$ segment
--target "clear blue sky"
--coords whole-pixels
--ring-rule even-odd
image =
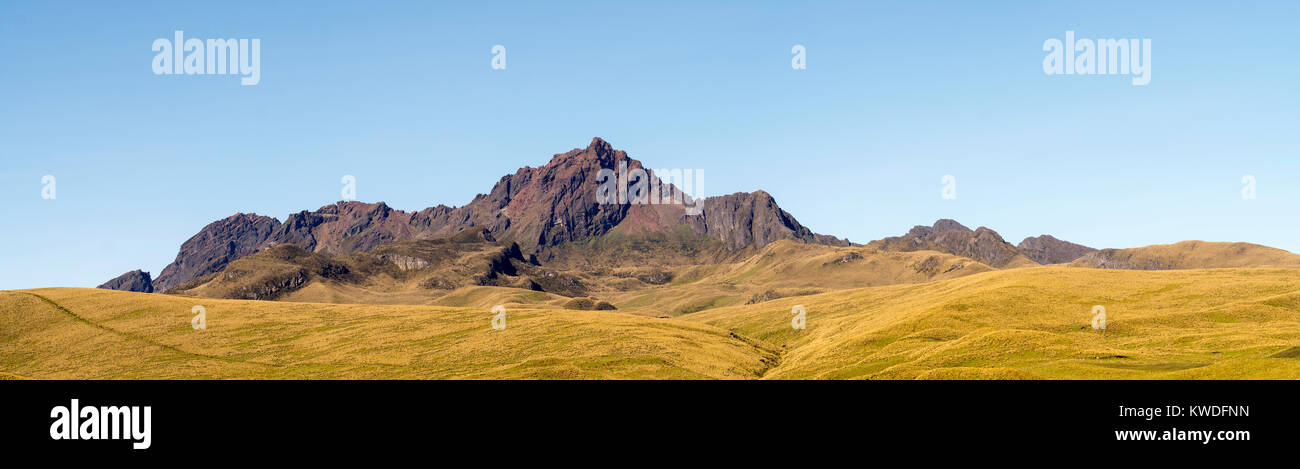
[[[337,201],[343,174],[356,175],[358,198],[412,211],[435,204],[462,205],[505,174],[601,137],[652,167],[705,169],[705,195],[764,189],[809,228],[864,243],[943,218],[994,228],[1011,242],[1043,233],[1097,247],[1130,247],[1190,239],[1255,242],[1300,252],[1300,39],[1298,2],[589,2],[486,3],[482,2],[339,3],[287,2],[5,2],[0,7],[0,190],[6,209],[0,236],[0,289],[94,285],[136,267],[158,274],[185,240],[209,222],[241,211],[279,217]],[[241,87],[237,77],[155,76],[151,43],[180,29],[193,38],[261,38],[261,84]],[[1042,70],[1044,40],[1063,37],[1068,29],[1081,38],[1151,38],[1153,79],[1146,87],[1130,85],[1129,77],[1047,76]],[[807,47],[807,70],[792,70],[790,48],[797,43]],[[1241,200],[1241,177],[1256,175],[1258,199]],[[939,197],[944,174],[957,176],[957,200]],[[56,175],[57,199],[41,199],[41,177]],[[489,67],[496,43],[507,47],[507,70]]]

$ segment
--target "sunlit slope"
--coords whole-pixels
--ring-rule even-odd
[[[487,301],[539,292],[493,287],[464,290],[452,299],[457,307],[360,305],[202,299],[180,296],[66,288],[0,292],[0,378],[673,378],[882,379],[1079,378],[1300,379],[1300,270],[1272,268],[1148,271],[1039,267],[985,272],[937,281],[842,290],[713,308],[664,320],[620,312],[508,308],[506,331],[491,330]],[[208,330],[191,329],[191,307],[206,306]],[[807,330],[791,329],[791,306],[807,308]],[[1094,304],[1106,307],[1106,332],[1090,328]],[[712,280],[746,274],[740,265],[705,274]],[[689,293],[690,280],[659,291]],[[771,265],[749,277],[770,276]]]
[[[492,330],[486,309],[425,306],[340,305],[209,299],[88,289],[53,288],[0,292],[0,372],[9,377],[98,379],[209,378],[380,378],[752,378],[760,375],[776,355],[713,326],[599,311],[537,310],[508,310],[505,330]],[[191,328],[191,308],[197,304],[206,307],[206,331]]]
[[[1125,271],[1054,267],[1041,267],[989,272],[926,284],[885,286],[782,299],[756,305],[719,308],[680,317],[718,326],[784,350],[780,363],[763,376],[767,378],[1085,378],[1108,379],[1153,378],[1300,379],[1300,269],[1229,269],[1166,271]],[[1105,306],[1108,321],[1105,333],[1090,328],[1093,305]],[[798,332],[790,326],[794,304],[806,307],[807,329]]]
[[[717,307],[760,303],[775,298],[808,295],[834,290],[904,283],[918,283],[959,277],[992,270],[989,266],[963,257],[931,251],[888,252],[862,247],[838,247],[800,243],[784,240],[771,244],[740,261],[732,263],[692,266],[677,269],[675,279],[668,285],[645,287],[628,291],[603,293],[623,312],[661,316],[674,316]]]
[[[419,304],[439,306],[477,308],[486,310],[499,303],[513,309],[518,308],[537,309],[560,308],[569,298],[543,292],[507,287],[481,286],[471,286],[463,287],[431,297],[428,293],[417,291],[405,291],[385,292],[332,282],[313,282],[307,286],[286,295],[280,300],[290,302],[360,304],[398,304],[415,305]]]
[[[1151,270],[1253,267],[1282,267],[1293,268],[1300,267],[1300,256],[1284,250],[1256,244],[1240,242],[1230,243],[1224,242],[1184,241],[1172,244],[1155,245],[1126,249],[1105,249],[1090,253],[1070,263],[1071,266],[1122,269]]]

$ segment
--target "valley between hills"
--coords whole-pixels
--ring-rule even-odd
[[[280,219],[241,212],[206,226],[181,246],[175,259],[156,279],[144,271],[130,271],[94,289],[64,288],[0,291],[0,378],[23,379],[1294,379],[1300,376],[1300,255],[1256,244],[1193,241],[1123,249],[1098,249],[1044,235],[1011,244],[992,229],[943,220],[863,245],[811,231],[762,191],[691,200],[701,210],[688,212],[681,204],[600,204],[594,198],[600,168],[645,167],[597,137],[589,146],[554,155],[543,167],[523,167],[465,205],[403,212],[381,203],[340,202]],[[682,191],[649,171],[640,180],[669,193]],[[206,329],[192,328],[192,309],[205,308]],[[493,328],[493,306],[505,307],[505,328]],[[1106,308],[1105,329],[1092,327],[1095,306]],[[805,310],[806,329],[792,328],[792,311]]]

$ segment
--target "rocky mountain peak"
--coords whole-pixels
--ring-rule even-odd
[[[587,148],[587,150],[593,151],[599,153],[610,153],[614,151],[613,146],[608,142],[597,136],[592,138]]]
[[[141,270],[133,270],[100,285],[96,288],[124,291],[152,293],[154,289],[150,274]]]
[[[968,232],[972,231],[967,227],[956,221],[951,219],[938,219],[933,225],[933,232],[959,231]]]
[[[586,148],[576,148],[564,153],[555,154],[547,164],[540,168],[534,168],[526,167],[521,170],[567,167],[582,167],[594,171],[605,168],[610,169],[616,169],[618,161],[629,160],[629,167],[640,167],[639,161],[635,166],[630,164],[636,160],[631,160],[625,152],[614,148],[610,143],[598,137],[594,137]]]
[[[219,271],[230,262],[269,247],[267,243],[271,236],[280,227],[280,222],[276,219],[255,214],[239,213],[214,222],[206,226],[195,235],[182,244],[174,262],[166,267],[154,282],[154,288],[160,291],[165,291],[170,288],[198,277]]]
[[[1027,237],[1017,245],[1017,249],[1026,256],[1042,264],[1053,264],[1069,262],[1080,258],[1098,250],[1093,248],[1061,240],[1049,235],[1044,234],[1037,237]]]
[[[869,243],[868,246],[887,251],[906,251],[931,250],[964,256],[994,267],[1004,267],[1014,263],[1029,262],[1029,260],[1020,255],[1016,248],[1004,240],[996,231],[982,226],[973,231],[958,222],[948,219],[940,219],[931,226],[917,225],[904,235],[899,237],[889,237]]]
[[[749,246],[762,246],[781,239],[791,239],[809,242],[844,245],[849,242],[831,238],[819,238],[809,229],[801,224],[791,215],[779,207],[769,193],[760,190],[752,192],[741,192],[703,199],[703,211],[700,215],[684,217],[690,224],[693,231],[700,235],[722,241],[728,249],[734,250]]]

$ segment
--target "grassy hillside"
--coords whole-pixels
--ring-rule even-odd
[[[783,264],[766,265],[730,264],[662,285],[650,303],[697,302],[703,310],[662,319],[619,311],[570,311],[543,293],[499,287],[465,288],[442,299],[457,307],[330,304],[206,299],[182,296],[64,288],[0,292],[0,378],[509,378],[940,379],[1079,378],[1300,379],[1300,270],[1271,268],[1149,271],[1046,267],[991,271],[935,281],[818,292],[748,303],[712,296],[729,279],[740,295],[747,280],[778,286]],[[509,308],[506,331],[491,330],[488,304],[507,298],[544,303],[548,309]],[[845,263],[823,266],[821,258],[803,256],[804,268],[833,289]],[[196,303],[207,307],[208,330],[190,328],[190,310]],[[1105,306],[1108,326],[1104,332],[1090,328],[1093,305]],[[791,329],[791,307],[806,307],[807,329]]]
[[[1300,271],[1289,269],[1236,269],[1150,272],[1041,267],[991,272],[926,284],[877,287],[778,300],[757,305],[717,308],[681,318],[718,326],[784,351],[779,364],[764,375],[768,378],[894,379],[899,378],[1221,378],[1300,379]],[[1104,333],[1089,327],[1094,304],[1106,307],[1108,326]],[[797,304],[806,307],[807,328],[799,332],[791,328],[791,308]]]
[[[492,330],[488,309],[417,306],[338,305],[261,301],[221,300],[88,289],[56,288],[0,292],[0,371],[5,377],[111,379],[255,378],[259,379],[478,378],[674,378],[751,378],[759,376],[776,355],[712,326],[607,312],[554,310],[508,310],[505,330]],[[198,303],[206,308],[207,330],[197,331],[191,327],[191,308]]]
[[[902,252],[885,252],[863,247],[836,247],[785,241],[778,241],[737,262],[720,264],[678,267],[669,284],[614,292],[603,292],[621,311],[665,317],[687,314],[711,308],[760,303],[771,299],[820,293],[836,290],[903,283],[916,283],[953,278],[991,270],[988,266],[963,257],[930,251]]]
[[[663,240],[608,236],[596,240],[607,245],[566,246],[551,253],[555,256],[539,267],[514,260],[515,275],[502,275],[488,286],[480,279],[503,247],[496,243],[472,239],[406,241],[352,256],[330,257],[283,245],[235,261],[223,271],[175,289],[173,293],[224,299],[269,299],[296,302],[344,304],[405,304],[487,308],[494,304],[545,309],[562,307],[574,297],[590,297],[613,304],[621,311],[645,316],[670,317],[716,307],[762,302],[775,298],[810,294],[842,289],[946,279],[992,270],[988,266],[963,257],[931,251],[885,252],[863,247],[836,247],[783,240],[758,249],[730,253],[735,259],[718,263],[684,264],[692,247]]]
[[[1072,266],[1102,268],[1148,270],[1258,267],[1300,267],[1300,256],[1284,250],[1250,243],[1207,242],[1203,241],[1184,241],[1179,243],[1124,249],[1105,249],[1091,253],[1071,263]]]

